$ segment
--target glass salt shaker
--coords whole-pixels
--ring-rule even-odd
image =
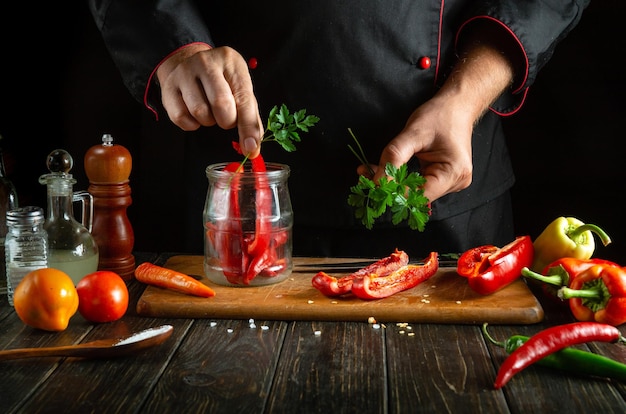
[[[48,249],[48,238],[43,226],[45,221],[43,210],[39,207],[28,206],[11,210],[6,213],[7,231],[5,242],[6,268],[7,292],[9,304],[13,307],[13,294],[16,287],[27,274],[34,270],[47,267]]]

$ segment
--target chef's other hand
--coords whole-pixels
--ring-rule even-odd
[[[410,117],[404,129],[394,138],[390,141],[381,154],[379,166],[371,166],[375,173],[373,178],[376,183],[384,174],[384,166],[388,163],[398,166],[406,163],[414,156],[419,160],[420,168],[420,174],[426,178],[424,189],[424,194],[431,202],[446,194],[466,189],[471,184],[473,167],[472,160],[472,147],[471,142],[474,118],[461,107],[455,107],[453,102],[439,97],[435,97],[418,108]],[[359,173],[366,172],[360,168]]]
[[[390,163],[397,167],[407,163],[414,155],[419,161],[421,175],[425,177],[424,194],[431,202],[447,194],[460,191],[468,187],[472,181],[473,166],[472,159],[472,139],[473,125],[482,117],[489,107],[513,82],[515,65],[510,62],[520,58],[512,50],[510,42],[497,40],[502,37],[487,36],[485,41],[467,43],[457,64],[444,84],[432,99],[426,102],[412,113],[403,130],[383,150],[373,178],[376,183],[384,174],[385,164]],[[486,33],[498,32],[501,28],[497,25],[479,26]],[[357,170],[362,175],[364,167]]]
[[[185,131],[197,130],[201,126],[218,126],[224,129],[238,128],[239,140],[243,153],[253,158],[259,154],[263,128],[251,79],[246,62],[240,54],[230,47],[211,48],[204,44],[194,44],[179,50],[160,65],[156,74],[160,85],[162,103],[171,121]]]

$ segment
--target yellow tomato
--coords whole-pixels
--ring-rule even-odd
[[[66,273],[52,268],[42,268],[28,273],[17,286],[14,292],[14,307],[17,314],[24,323],[32,327],[49,331],[61,331],[67,328],[70,319],[78,310],[79,298],[74,283]]]

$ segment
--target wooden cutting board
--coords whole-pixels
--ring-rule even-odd
[[[493,294],[484,297],[472,291],[467,284],[466,280],[458,275],[455,268],[441,268],[428,280],[414,288],[380,300],[367,301],[351,296],[332,298],[324,296],[311,285],[311,280],[318,270],[303,270],[301,266],[306,263],[337,263],[360,259],[321,258],[294,258],[294,271],[290,277],[278,284],[259,287],[225,287],[210,282],[204,275],[200,280],[214,289],[217,294],[211,298],[199,298],[152,286],[147,287],[137,303],[137,312],[141,315],[154,317],[277,320],[367,321],[371,316],[379,322],[443,323],[480,324],[487,322],[493,324],[530,324],[540,322],[544,316],[544,310],[522,279]],[[194,276],[203,276],[203,256],[172,256],[164,266]],[[341,273],[329,273],[340,278]]]

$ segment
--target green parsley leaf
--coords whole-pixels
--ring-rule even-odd
[[[302,109],[291,114],[286,105],[282,104],[280,107],[274,106],[270,112],[265,133],[261,142],[263,143],[271,141],[277,142],[288,152],[292,152],[296,150],[294,142],[301,142],[301,137],[297,131],[308,132],[310,127],[314,126],[320,119],[314,115],[306,115],[306,110]]]
[[[388,162],[384,171],[391,179],[384,177],[380,179],[377,186],[372,180],[364,176],[360,176],[357,184],[350,188],[351,193],[348,197],[348,205],[355,207],[355,218],[359,219],[367,229],[372,229],[375,221],[390,209],[392,216],[392,224],[397,225],[404,221],[408,221],[409,227],[414,230],[423,231],[429,218],[429,200],[424,196],[422,187],[427,180],[417,172],[409,173],[407,163],[397,168]],[[349,130],[357,145],[360,153],[356,152],[350,145],[350,149],[361,162],[368,165],[363,151],[354,134]]]

